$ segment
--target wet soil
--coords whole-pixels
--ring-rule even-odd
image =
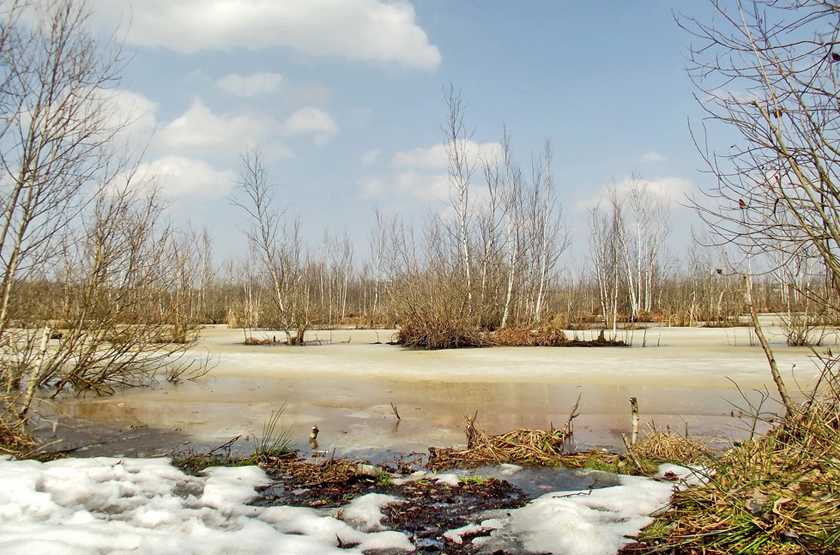
[[[260,492],[260,496],[253,504],[261,506],[286,505],[315,508],[340,508],[357,497],[371,493],[390,495],[400,499],[401,503],[384,508],[382,525],[385,529],[398,531],[407,535],[416,547],[415,553],[439,553],[462,555],[478,553],[478,547],[471,542],[477,537],[490,534],[489,529],[462,536],[460,544],[443,536],[444,532],[481,522],[483,512],[496,509],[514,509],[524,506],[531,498],[522,491],[505,480],[494,478],[476,478],[463,480],[456,484],[448,485],[427,477],[410,463],[401,461],[375,468],[388,474],[389,478],[359,475],[358,467],[370,471],[373,467],[359,463],[346,461],[329,461],[313,463],[294,458],[275,460],[262,465],[275,483]],[[406,479],[390,479],[392,475],[406,473]]]

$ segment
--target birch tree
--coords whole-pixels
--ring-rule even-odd
[[[445,99],[448,110],[448,118],[444,127],[445,137],[445,148],[448,158],[448,178],[450,190],[450,204],[455,212],[458,230],[458,242],[460,253],[460,269],[465,280],[468,312],[472,312],[472,260],[469,228],[471,215],[470,188],[474,165],[473,157],[469,150],[472,135],[467,130],[464,120],[466,105],[459,92],[451,85],[445,91]]]
[[[127,160],[116,151],[116,139],[129,121],[121,120],[112,94],[118,84],[123,62],[121,50],[117,44],[96,41],[89,27],[90,11],[85,0],[46,0],[36,2],[0,1],[0,9],[4,16],[0,33],[0,134],[0,167],[3,173],[0,191],[0,337],[9,326],[8,317],[16,286],[30,273],[60,255],[61,236],[92,196],[90,190],[108,182],[127,169]],[[31,6],[34,20],[22,22],[19,17]]]

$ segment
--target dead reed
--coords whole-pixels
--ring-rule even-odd
[[[0,412],[0,455],[11,455],[16,456],[22,453],[31,451],[36,445],[31,435],[25,427],[18,421],[15,425],[8,424],[2,416],[3,412]],[[0,408],[5,409],[1,402]]]
[[[414,349],[431,350],[488,346],[490,342],[482,331],[464,319],[445,317],[430,311],[413,310],[404,317],[399,331],[394,343]]]
[[[660,462],[673,462],[690,465],[705,464],[717,455],[699,441],[667,431],[650,430],[644,438],[632,447],[633,453],[638,457]]]
[[[555,346],[561,346],[569,341],[563,331],[550,326],[537,329],[531,329],[530,327],[516,328],[501,328],[492,333],[492,340],[494,344],[504,346],[542,346],[546,347]]]
[[[824,400],[806,403],[765,436],[738,446],[718,460],[710,459],[707,465],[710,478],[707,484],[681,490],[674,495],[670,509],[640,535],[646,553],[747,553],[761,555],[799,553],[840,553],[840,408],[835,381]]]

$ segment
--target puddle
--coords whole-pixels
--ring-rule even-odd
[[[506,481],[523,492],[527,496],[532,499],[551,492],[576,491],[616,486],[620,483],[618,475],[595,470],[542,467],[522,467],[514,465],[501,465],[478,468],[465,472],[466,476],[480,476],[484,478],[494,478]]]

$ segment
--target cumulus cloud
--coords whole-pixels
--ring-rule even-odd
[[[653,195],[673,203],[674,208],[680,207],[679,203],[689,196],[694,188],[693,182],[685,178],[671,176],[655,179],[642,179],[630,177],[619,182],[605,185],[594,194],[580,200],[574,207],[578,210],[588,210],[598,205],[606,196],[610,188],[614,189],[620,198],[626,198],[631,188],[640,185],[645,186]]]
[[[117,21],[130,18],[131,24],[127,32],[127,41],[138,46],[167,48],[182,53],[192,53],[203,50],[231,50],[238,47],[256,50],[274,47],[289,47],[302,54],[310,56],[392,63],[428,70],[436,69],[442,60],[438,48],[429,42],[427,34],[417,23],[413,5],[405,0],[325,0],[317,2],[302,0],[267,1],[263,0],[148,0],[133,3],[129,0],[95,0],[95,15],[110,28]]]
[[[449,191],[447,174],[426,173],[413,170],[405,170],[392,177],[377,176],[367,177],[361,180],[362,191],[368,197],[382,197],[396,195],[407,195],[416,201],[427,202],[447,199]]]
[[[167,156],[150,163],[143,164],[138,168],[136,178],[140,180],[155,183],[164,195],[171,197],[189,196],[212,197],[224,197],[230,192],[236,176],[232,170],[219,171],[212,168],[209,164],[202,160],[197,160],[179,156]]]
[[[397,152],[392,159],[392,164],[397,167],[447,168],[448,164],[448,157],[444,145],[440,144],[427,148],[417,148],[410,150]]]
[[[215,114],[197,97],[185,113],[168,124],[162,131],[159,138],[162,147],[172,150],[183,150],[208,153],[237,151],[247,144],[255,145],[260,144],[271,134],[273,122],[269,119],[255,114],[243,113],[220,115]]]
[[[397,152],[392,159],[392,164],[396,167],[438,169],[444,169],[448,167],[449,159],[446,148],[442,143],[428,148],[418,148],[406,151]],[[481,160],[491,160],[499,156],[502,146],[498,143],[478,143],[470,140],[465,143],[464,148],[470,163],[475,165]]]
[[[646,163],[652,163],[664,161],[666,160],[665,156],[653,151],[646,154],[641,158],[641,162]]]
[[[246,77],[241,76],[237,74],[230,74],[223,77],[216,81],[215,85],[220,88],[241,97],[248,97],[275,91],[282,80],[282,76],[276,73],[258,72]]]
[[[315,145],[321,146],[329,142],[334,135],[338,133],[338,126],[332,117],[327,113],[317,108],[307,107],[298,110],[292,114],[280,127],[282,133],[287,136],[296,136],[310,134],[315,134]]]

